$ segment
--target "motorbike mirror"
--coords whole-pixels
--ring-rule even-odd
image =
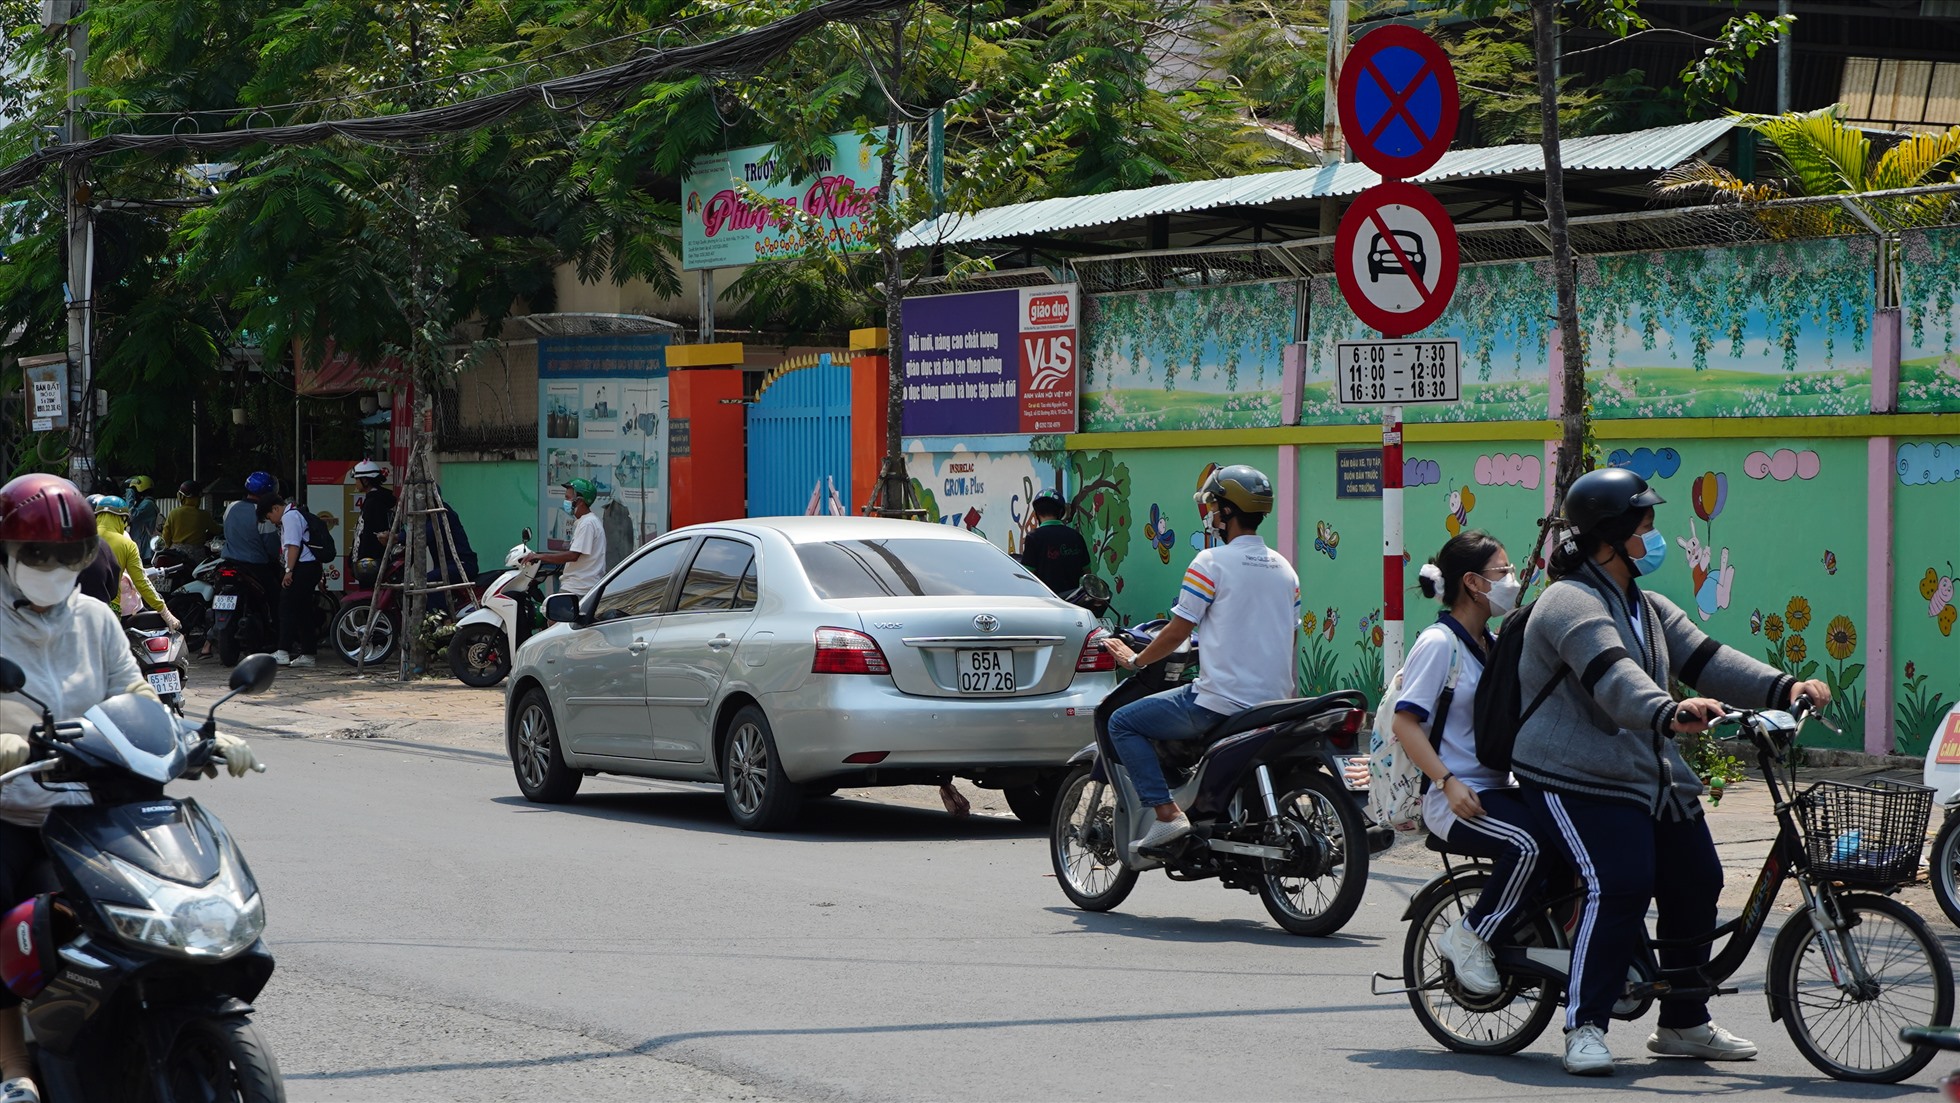
[[[527,526],[521,530],[521,543],[528,545],[532,539],[532,532]]]
[[[272,655],[261,653],[246,657],[233,669],[227,686],[235,693],[258,694],[271,687],[277,675],[277,663]]]
[[[545,614],[548,619],[555,622],[575,624],[581,623],[579,612],[579,599],[577,595],[565,594],[552,594],[545,602]]]
[[[17,663],[9,659],[0,658],[0,693],[18,693],[24,688],[26,677],[23,668]]]

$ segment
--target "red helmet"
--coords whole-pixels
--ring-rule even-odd
[[[93,508],[72,482],[55,475],[36,473],[17,477],[0,488],[0,541],[57,543],[95,541],[97,534]]]

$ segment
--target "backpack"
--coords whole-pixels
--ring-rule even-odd
[[[1394,707],[1403,686],[1403,671],[1397,671],[1378,709],[1369,751],[1369,815],[1377,825],[1385,825],[1400,833],[1416,832],[1422,826],[1421,803],[1430,781],[1407,755],[1393,727]],[[1452,635],[1450,665],[1446,682],[1432,709],[1430,738],[1431,748],[1440,748],[1448,712],[1453,702],[1458,676],[1460,645]]]
[[[1519,672],[1527,625],[1534,602],[1527,602],[1504,616],[1499,633],[1487,659],[1474,704],[1476,758],[1484,767],[1507,773],[1511,770],[1513,751],[1518,731],[1568,675],[1570,669],[1561,661],[1552,677],[1527,707],[1520,707],[1522,699]]]
[[[337,548],[329,527],[317,515],[304,507],[297,507],[307,523],[306,545],[317,561],[323,564],[328,563],[337,558]]]

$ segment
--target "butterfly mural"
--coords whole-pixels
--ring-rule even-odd
[[[1960,616],[1960,607],[1956,607],[1953,603],[1955,589],[1952,564],[1948,562],[1947,573],[1943,575],[1935,568],[1927,568],[1919,588],[1921,595],[1929,601],[1929,615],[1937,620],[1942,635],[1950,636],[1956,621]]]
[[[1190,534],[1189,541],[1194,551],[1202,551],[1221,544],[1222,540],[1210,524],[1210,506],[1201,500],[1197,502],[1198,528]],[[1215,463],[1207,463],[1200,472],[1196,484],[1196,489],[1200,492],[1213,473],[1217,470],[1219,465]]]
[[[1837,568],[1837,558],[1834,552],[1827,549],[1823,552],[1822,561],[1828,575],[1835,575]]]
[[[1336,559],[1340,535],[1325,519],[1316,523],[1316,538],[1314,544],[1314,549],[1327,555],[1331,559]]]
[[[1475,506],[1476,500],[1474,493],[1467,487],[1452,489],[1448,497],[1448,515],[1446,519],[1446,528],[1452,537],[1461,533],[1467,526],[1468,515]]]
[[[1175,534],[1167,519],[1162,516],[1159,505],[1153,503],[1150,507],[1150,515],[1145,527],[1145,536],[1164,564],[1168,564],[1170,560],[1170,550],[1175,541]]]
[[[1750,630],[1752,635],[1760,634],[1762,630],[1764,622],[1764,615],[1759,608],[1752,611],[1750,622]]]

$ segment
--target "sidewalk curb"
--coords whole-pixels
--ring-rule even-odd
[[[1921,756],[1899,755],[1877,755],[1866,752],[1841,749],[1809,747],[1798,744],[1803,754],[1802,763],[1804,767],[1865,767],[1899,769],[1908,769],[1917,774],[1923,771],[1925,759]],[[1747,740],[1723,739],[1716,742],[1719,749],[1745,763],[1754,762],[1755,746]]]

